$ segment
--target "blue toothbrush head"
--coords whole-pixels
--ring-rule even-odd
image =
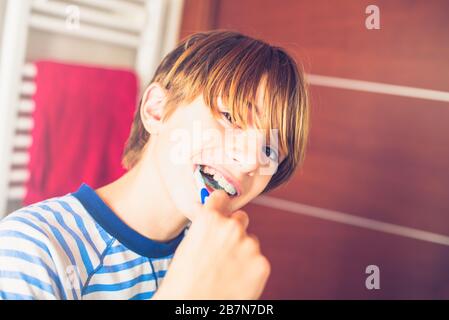
[[[202,188],[200,194],[201,199],[201,203],[204,204],[207,197],[210,195],[207,189],[206,188]]]
[[[200,172],[200,166],[197,166],[197,167],[194,173],[195,180],[197,184],[198,188],[200,192],[200,199],[202,204],[204,204],[207,198],[210,194],[206,187],[205,183],[202,176]]]

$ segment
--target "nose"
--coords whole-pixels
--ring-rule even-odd
[[[261,164],[261,153],[262,149],[261,140],[257,133],[249,131],[238,131],[234,133],[232,138],[225,148],[227,150],[228,156],[232,161],[234,165],[238,166],[239,171],[244,174],[252,176],[256,173],[259,168]]]
[[[254,176],[260,166],[260,164],[257,158],[253,159],[255,160],[245,159],[247,157],[239,153],[235,153],[232,159],[235,165],[236,164],[239,168],[240,172],[241,172],[250,176]]]

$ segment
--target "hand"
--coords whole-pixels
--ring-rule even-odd
[[[230,214],[228,210],[229,196],[222,190],[211,193],[204,206],[200,208],[185,237],[176,251],[167,273],[153,299],[258,299],[261,295],[268,279],[271,267],[266,257],[261,254],[259,242],[254,235],[248,235],[246,231],[249,221],[248,216],[242,209]]]

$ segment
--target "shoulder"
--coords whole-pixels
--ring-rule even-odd
[[[40,247],[42,242],[48,245],[55,242],[61,244],[69,240],[65,238],[70,238],[81,239],[85,235],[91,233],[96,226],[93,220],[79,202],[69,194],[68,195],[53,198],[32,204],[22,208],[10,214],[0,221],[0,239],[6,237],[29,241]]]
[[[61,266],[59,250],[60,246],[50,228],[55,224],[54,217],[45,209],[45,205],[54,206],[50,203],[41,202],[20,209],[10,214],[0,222],[0,298],[7,299],[45,299],[64,298],[65,294],[64,287],[57,266]]]
[[[47,212],[40,207],[43,202],[41,202],[20,209],[8,215],[0,221],[0,248],[4,250],[7,248],[14,249],[18,249],[28,251],[32,250],[37,251],[42,251],[40,255],[43,256],[46,254],[51,255],[49,251],[52,236],[50,230],[53,222],[48,212]]]
[[[72,265],[76,256],[81,255],[84,261],[89,264],[93,261],[86,260],[94,260],[107,245],[108,238],[105,237],[104,230],[100,227],[83,206],[73,195],[68,194],[61,197],[57,197],[36,203],[20,209],[10,214],[0,222],[0,237],[5,236],[16,238],[34,243],[41,248],[41,241],[51,247],[57,247],[65,252],[71,259]]]
[[[82,286],[84,282],[98,265],[100,261],[101,252],[106,248],[106,242],[97,224],[77,199],[70,194],[64,196],[53,198],[24,207],[6,216],[0,223],[0,261],[11,263],[11,268],[15,270],[26,268],[29,263],[37,263],[58,274],[65,275],[68,269],[75,270],[79,278],[79,285]],[[34,268],[33,272],[38,269]]]

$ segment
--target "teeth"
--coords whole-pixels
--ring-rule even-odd
[[[203,166],[203,172],[208,174],[211,175],[226,192],[231,195],[235,195],[236,194],[236,190],[233,185],[228,182],[221,174],[211,167]]]
[[[227,193],[232,194],[232,195],[236,193],[235,188],[229,183],[220,175],[219,174],[217,178],[217,173],[216,175],[215,173],[214,178],[219,184]]]
[[[225,187],[225,191],[230,194],[233,195],[234,195],[236,191],[235,190],[233,187],[228,185],[229,186]]]
[[[208,167],[203,167],[203,171],[208,174],[213,175],[217,172],[212,168]]]

